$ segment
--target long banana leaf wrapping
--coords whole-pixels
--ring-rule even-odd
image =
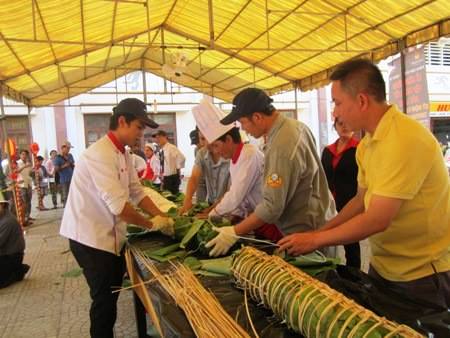
[[[422,337],[422,335],[407,326],[397,324],[379,316],[361,306],[330,287],[287,263],[277,256],[270,256],[260,251],[250,247],[244,247],[234,256],[231,269],[239,287],[244,288],[253,299],[269,308],[293,330],[309,338],[350,337],[358,338],[405,337]]]

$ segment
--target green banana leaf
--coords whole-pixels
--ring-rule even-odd
[[[209,207],[209,204],[206,202],[199,202],[195,204],[194,204],[192,208],[188,211],[187,215],[190,216],[195,216],[196,214],[201,212]]]
[[[177,208],[174,207],[170,208],[167,212],[167,216],[172,218],[176,218],[178,216],[178,212]]]
[[[295,256],[285,255],[284,260],[292,265],[299,267],[321,266],[328,265],[336,265],[340,263],[339,258],[329,258],[322,255],[317,252],[313,252],[305,255],[301,255],[294,257]]]
[[[180,248],[180,243],[176,243],[154,250],[156,249],[147,250],[143,252],[144,254],[145,255],[149,257],[150,255],[159,256],[165,256],[176,251]]]
[[[192,256],[191,256],[184,258],[183,264],[193,271],[197,271],[200,269],[201,269],[202,264],[201,263],[198,259]]]
[[[200,260],[191,256],[184,259],[183,264],[192,270],[195,274],[199,274],[205,276],[221,277],[226,276],[231,276],[231,270],[232,256],[228,256],[220,258],[210,259],[204,260]]]
[[[160,255],[150,254],[149,253],[148,257],[159,262],[164,262],[175,259],[182,259],[188,255],[189,253],[184,250],[178,250],[163,256]]]
[[[185,235],[181,241],[180,246],[180,248],[185,248],[186,246],[190,241],[197,233],[202,227],[205,223],[205,221],[203,220],[195,220],[192,224],[190,228]]]
[[[216,273],[222,276],[230,276],[232,275],[231,271],[232,257],[231,255],[229,256],[219,258],[203,260],[200,260],[201,266],[202,271],[207,271],[212,273]]]
[[[135,234],[143,232],[146,232],[146,229],[143,228],[132,224],[128,224],[127,227],[127,232],[130,234]]]

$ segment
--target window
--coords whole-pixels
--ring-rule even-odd
[[[31,139],[29,127],[29,123],[28,116],[6,116],[5,120],[7,133],[8,137],[14,140],[19,151],[23,149],[27,149],[28,150],[31,143]],[[2,151],[4,148],[5,140],[4,136],[0,132],[0,137],[1,147]]]
[[[86,147],[88,147],[102,137],[108,132],[109,128],[110,114],[84,114],[85,136],[85,141]]]
[[[157,130],[163,130],[167,133],[169,142],[173,144],[177,145],[176,130],[176,113],[159,113],[155,114],[149,114],[151,119],[160,125]],[[155,133],[155,129],[146,128],[144,135],[144,143],[151,143],[155,141],[151,136]]]
[[[430,42],[424,49],[426,61],[426,65],[445,66],[450,66],[450,42],[446,43]]]
[[[84,117],[86,147],[88,147],[106,134],[109,129],[110,114],[85,114]],[[152,119],[159,124],[159,128],[157,129],[146,128],[143,136],[143,144],[155,142],[152,136],[158,129],[167,131],[169,142],[176,145],[176,113],[158,113],[156,114],[148,114]]]

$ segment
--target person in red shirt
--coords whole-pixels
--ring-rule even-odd
[[[338,212],[347,204],[347,202],[355,196],[357,192],[357,179],[358,169],[355,157],[356,152],[356,148],[359,142],[354,136],[354,132],[349,129],[344,123],[336,119],[334,123],[334,127],[340,137],[334,143],[327,146],[323,151],[321,161],[325,171],[329,188],[332,193],[336,203],[336,208]],[[355,267],[359,269],[361,267],[360,248],[359,242],[344,245],[346,260],[346,265]]]
[[[159,187],[160,183],[161,183],[160,178],[160,164],[159,159],[154,153],[154,145],[150,143],[146,143],[145,146],[144,151],[146,159],[146,168],[140,178],[144,180],[148,180],[152,181],[154,185]]]

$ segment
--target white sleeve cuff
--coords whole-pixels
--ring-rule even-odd
[[[123,199],[119,198],[121,199],[115,199],[114,201],[110,201],[108,204],[108,207],[113,215],[117,216],[121,214],[124,208],[127,201]]]

